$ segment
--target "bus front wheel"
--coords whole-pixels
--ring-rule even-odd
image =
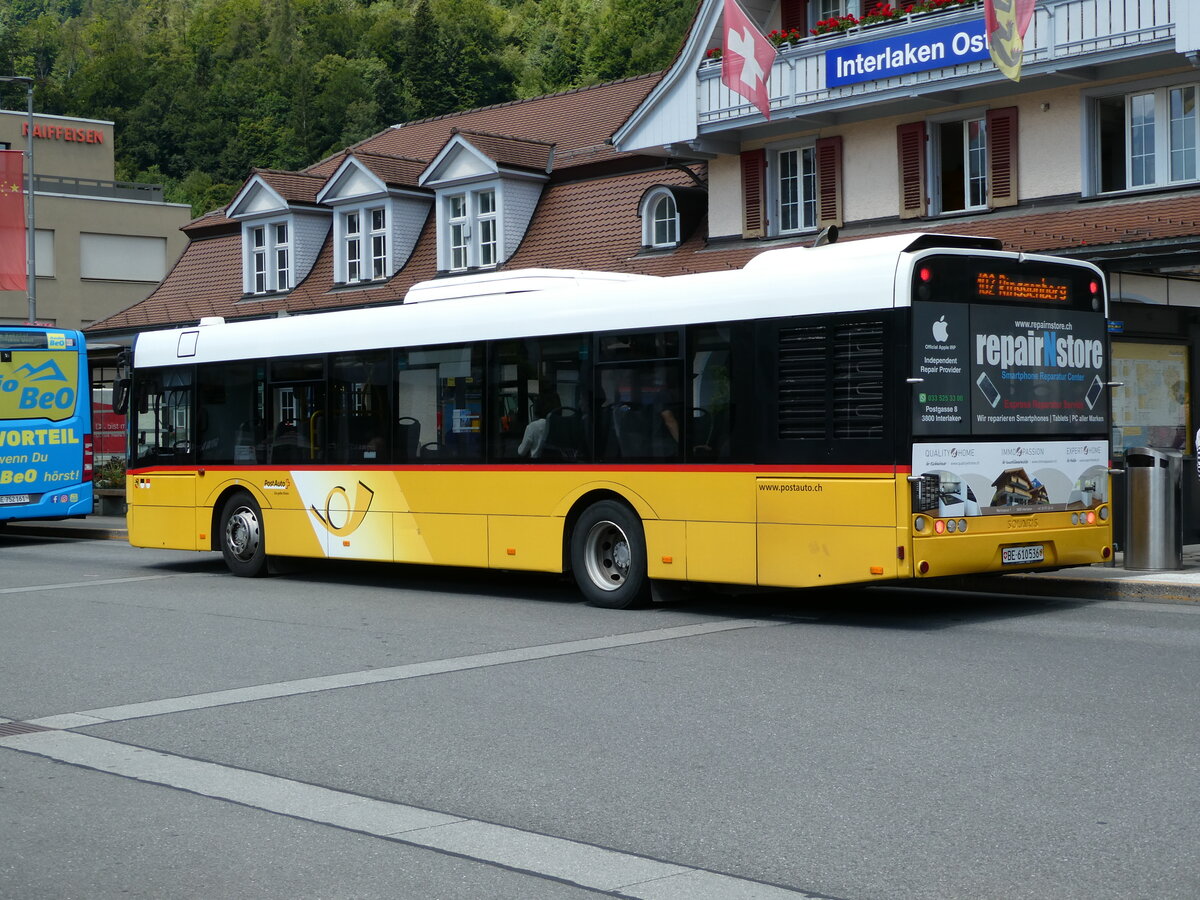
[[[267,569],[261,507],[248,492],[240,491],[228,497],[222,512],[220,527],[221,548],[226,565],[233,574],[244,577],[257,577],[265,574]]]
[[[606,500],[595,503],[586,509],[576,523],[571,540],[571,561],[574,578],[588,602],[596,606],[614,609],[624,609],[644,604],[648,595],[646,544],[642,525],[638,517],[626,505]]]

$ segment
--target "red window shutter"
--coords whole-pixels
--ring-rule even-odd
[[[807,16],[808,12],[808,0],[781,0],[780,8],[781,22],[781,30],[786,31],[797,29],[807,36],[808,28]]]
[[[925,152],[926,128],[923,122],[901,124],[897,129],[900,188],[900,218],[905,219],[925,216],[927,211],[926,166]]]
[[[843,225],[842,159],[843,141],[841,135],[819,139],[815,142],[818,199],[817,208],[817,224],[820,229],[834,224],[840,229]]]
[[[991,208],[1016,206],[1018,202],[1017,107],[989,110],[986,117],[988,150],[988,203]]]
[[[766,181],[766,151],[763,149],[741,152],[741,168],[743,195],[743,211],[744,215],[743,230],[744,237],[753,238],[763,237],[766,231],[765,193]]]

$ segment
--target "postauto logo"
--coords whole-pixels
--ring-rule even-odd
[[[77,356],[51,353],[14,353],[12,362],[0,363],[0,419],[38,418],[60,421],[71,416],[76,408]]]

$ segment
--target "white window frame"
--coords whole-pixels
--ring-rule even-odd
[[[385,280],[392,275],[392,211],[389,203],[376,201],[357,205],[345,205],[336,207],[334,228],[335,266],[335,281],[340,284],[359,284]]]
[[[926,120],[927,148],[927,180],[931,215],[985,211],[989,209],[989,152],[986,111],[961,111],[951,115],[932,117]],[[941,152],[940,132],[944,127],[957,125],[962,130],[962,153],[961,160],[963,205],[947,208],[943,188],[944,161]],[[979,145],[971,147],[971,127],[975,123],[978,127]],[[977,169],[971,170],[974,162]]]
[[[1085,158],[1088,174],[1085,184],[1090,195],[1109,195],[1193,184],[1200,182],[1200,81],[1160,81],[1126,86],[1119,92],[1095,92],[1088,97],[1087,151]],[[1124,158],[1123,185],[1105,188],[1102,161],[1106,156],[1100,109],[1101,103],[1110,105],[1123,103],[1124,118],[1120,149]],[[1174,99],[1185,92],[1191,93],[1191,113],[1181,117],[1175,115]]]
[[[462,189],[448,190],[439,198],[442,226],[439,230],[439,247],[443,270],[456,272],[494,268],[502,262],[502,193],[499,184],[489,183]]]
[[[768,149],[769,213],[769,230],[772,235],[789,235],[817,231],[819,193],[817,170],[816,147],[814,141],[801,144]]]
[[[642,221],[642,243],[645,248],[666,249],[676,247],[680,243],[681,227],[677,202],[673,193],[668,188],[659,188],[648,194],[643,201],[640,213]]]
[[[265,221],[248,222],[243,224],[243,270],[245,294],[259,296],[290,290],[295,280],[293,243],[294,223],[290,217]]]
[[[819,21],[823,21],[833,18],[839,18],[851,14],[859,15],[861,10],[860,0],[814,0],[810,4],[809,16],[811,20],[810,25],[814,25]]]

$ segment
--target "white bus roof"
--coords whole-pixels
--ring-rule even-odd
[[[655,280],[655,276],[613,272],[536,268],[528,268],[428,280],[413,285],[405,295],[404,303],[471,297],[491,296],[622,282]]]
[[[625,278],[589,284],[572,274],[557,280],[570,286],[565,288],[479,293],[487,278],[442,279],[447,288],[465,284],[466,291],[439,300],[229,323],[211,318],[194,327],[141,333],[135,343],[135,363],[138,367],[253,359],[277,354],[302,355],[603,331],[674,327],[701,323],[886,309],[908,305],[907,288],[915,262],[930,253],[980,254],[1016,259],[1021,254],[998,251],[999,242],[984,238],[915,233],[824,245],[817,248],[786,248],[764,251],[742,269],[658,278]],[[1053,257],[1023,257],[1050,261]]]

